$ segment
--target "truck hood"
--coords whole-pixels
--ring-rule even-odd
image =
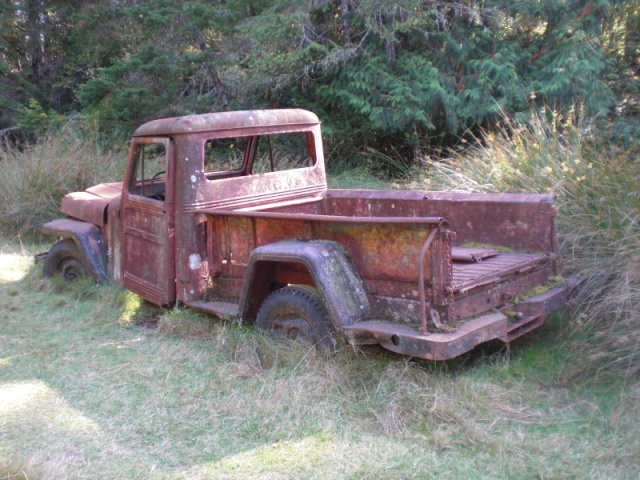
[[[64,196],[62,200],[60,210],[67,215],[74,218],[88,222],[101,227],[105,225],[107,216],[107,206],[111,200],[121,195],[123,182],[116,182],[112,183],[105,183],[96,185],[81,192],[73,192]]]

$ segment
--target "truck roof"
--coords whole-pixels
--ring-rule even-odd
[[[319,124],[320,120],[314,113],[301,109],[275,109],[273,110],[255,110],[224,112],[219,112],[153,120],[142,125],[134,132],[133,136],[152,136],[203,132],[212,131],[231,131],[253,129],[260,130],[272,128],[277,129],[290,127],[295,128],[308,127]]]

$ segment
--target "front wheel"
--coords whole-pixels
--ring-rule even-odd
[[[327,350],[334,352],[337,348],[337,343],[332,325],[328,317],[327,311],[321,299],[312,289],[300,286],[287,286],[272,293],[264,300],[258,312],[256,320],[257,327],[288,338],[303,340],[314,345],[318,345]]]
[[[45,276],[50,277],[60,274],[65,281],[73,281],[89,275],[89,270],[86,259],[73,241],[66,240],[62,240],[55,243],[50,249],[44,263],[44,272]]]

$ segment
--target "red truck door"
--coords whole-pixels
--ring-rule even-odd
[[[131,145],[129,169],[125,178],[122,200],[122,270],[124,286],[148,301],[158,305],[166,305],[175,302],[174,219],[173,163],[174,146],[171,140],[166,138],[135,138]]]

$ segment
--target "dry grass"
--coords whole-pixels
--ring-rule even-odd
[[[417,362],[371,350],[346,349],[331,357],[295,342],[273,339],[249,327],[221,323],[186,310],[158,311],[114,287],[79,285],[69,288],[47,281],[32,264],[31,254],[41,249],[3,246],[0,273],[0,345],[0,478],[56,479],[61,478],[406,478],[637,478],[638,473],[640,390],[629,386],[568,388],[558,384],[561,367],[549,353],[559,348],[544,339],[555,338],[557,326],[512,349],[511,356],[469,357],[446,363]],[[150,328],[144,319],[158,319],[158,328]]]
[[[24,145],[20,148],[5,149],[0,147],[0,227],[5,235],[28,236],[38,236],[40,228],[45,222],[59,216],[60,198],[70,191],[78,191],[101,182],[121,180],[126,160],[126,152],[106,150],[100,143],[96,129],[79,124],[73,124],[64,130],[53,133],[32,145]]]

